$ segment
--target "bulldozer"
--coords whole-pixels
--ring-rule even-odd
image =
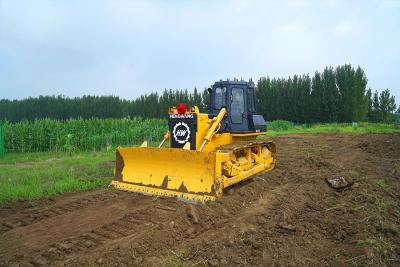
[[[168,118],[168,130],[158,147],[149,147],[145,140],[140,147],[117,147],[116,152],[116,165],[114,171],[114,177],[111,184],[118,189],[136,192],[148,195],[172,197],[191,202],[199,202],[214,201],[222,196],[224,189],[249,178],[257,173],[273,169],[276,162],[276,146],[269,138],[256,138],[266,134],[266,123],[262,115],[256,113],[256,104],[255,87],[253,82],[221,80],[208,89],[209,99],[207,105],[207,113],[201,113],[197,106],[187,107],[184,103],[169,107]]]

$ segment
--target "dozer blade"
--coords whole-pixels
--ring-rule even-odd
[[[112,184],[119,189],[137,192],[150,195],[175,197],[185,199],[202,202],[207,201],[214,200],[222,194],[222,187],[221,178],[216,176],[216,152],[200,152],[191,150],[171,148],[132,147],[130,148],[118,148],[116,154],[116,162],[115,175]]]

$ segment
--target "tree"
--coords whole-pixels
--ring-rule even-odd
[[[379,110],[380,118],[381,118],[383,122],[389,122],[394,111],[396,110],[395,97],[390,95],[390,91],[387,89],[383,91],[382,91],[379,97]]]
[[[372,110],[373,114],[372,119],[373,122],[376,122],[381,120],[380,115],[380,110],[379,95],[377,91],[375,91],[373,96],[372,103]]]
[[[314,76],[312,80],[311,99],[311,113],[312,111],[311,120],[313,122],[320,122],[324,121],[323,114],[323,88],[321,80],[321,74],[317,71]]]
[[[339,93],[336,86],[335,77],[334,71],[332,67],[325,69],[321,77],[322,88],[322,92],[321,105],[320,109],[322,113],[321,121],[328,122],[334,122],[338,121],[338,107]]]
[[[354,121],[358,121],[363,120],[366,116],[368,112],[368,100],[366,95],[366,91],[367,79],[365,74],[363,70],[359,67],[355,71],[353,87],[352,89],[353,93],[352,105],[353,105],[352,109],[353,109],[351,120]]]
[[[348,64],[337,67],[335,72],[336,78],[336,84],[338,88],[340,95],[340,104],[339,111],[340,121],[345,122],[352,121],[353,113],[353,101],[354,97],[352,91],[354,79],[354,69]]]
[[[367,118],[369,121],[373,121],[374,119],[374,114],[372,102],[373,102],[372,99],[372,91],[370,87],[367,91],[366,96],[368,109],[367,114]]]
[[[366,116],[368,112],[368,100],[366,96],[366,91],[367,79],[363,69],[358,66],[356,70],[349,64],[337,67],[335,72],[336,76],[336,84],[339,91],[340,95],[339,113],[340,121],[346,122],[357,121],[363,120]]]

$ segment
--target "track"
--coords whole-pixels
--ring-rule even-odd
[[[228,151],[232,151],[234,152],[242,149],[260,145],[267,146],[271,147],[272,152],[276,152],[275,143],[274,145],[273,139],[269,138],[265,138],[265,139],[252,140],[246,141],[239,141],[226,145],[219,147],[218,150]]]
[[[0,208],[0,266],[107,266],[114,265],[137,266],[220,266],[247,265],[251,266],[288,265],[396,265],[400,264],[400,220],[400,187],[398,180],[400,173],[400,135],[341,136],[337,135],[309,136],[274,137],[278,150],[278,162],[275,170],[255,176],[251,179],[227,189],[221,200],[203,205],[192,205],[170,199],[159,199],[116,190],[96,190],[67,194],[37,201],[16,203]],[[340,194],[328,187],[323,178],[333,175],[342,175],[355,181],[354,187]],[[357,240],[376,240],[373,247],[361,247],[357,245]],[[376,209],[376,197],[384,203],[385,211]],[[384,189],[376,184],[384,178]]]

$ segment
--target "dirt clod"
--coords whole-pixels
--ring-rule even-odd
[[[198,224],[200,220],[199,221],[199,216],[197,212],[195,207],[193,205],[189,205],[188,211],[187,214],[189,218],[194,224]]]
[[[188,236],[189,234],[189,236],[195,233],[195,228],[193,227],[189,227],[186,232]]]
[[[280,229],[290,232],[295,232],[296,230],[296,229],[293,225],[284,223],[278,223],[278,225],[277,225]]]
[[[329,186],[338,191],[342,191],[344,189],[349,187],[353,185],[353,182],[349,181],[349,180],[344,178],[343,176],[338,176],[340,177],[332,177],[326,178],[326,182],[330,185]]]
[[[209,260],[208,263],[209,265],[214,267],[219,266],[219,261],[216,259],[211,259],[213,260]]]

